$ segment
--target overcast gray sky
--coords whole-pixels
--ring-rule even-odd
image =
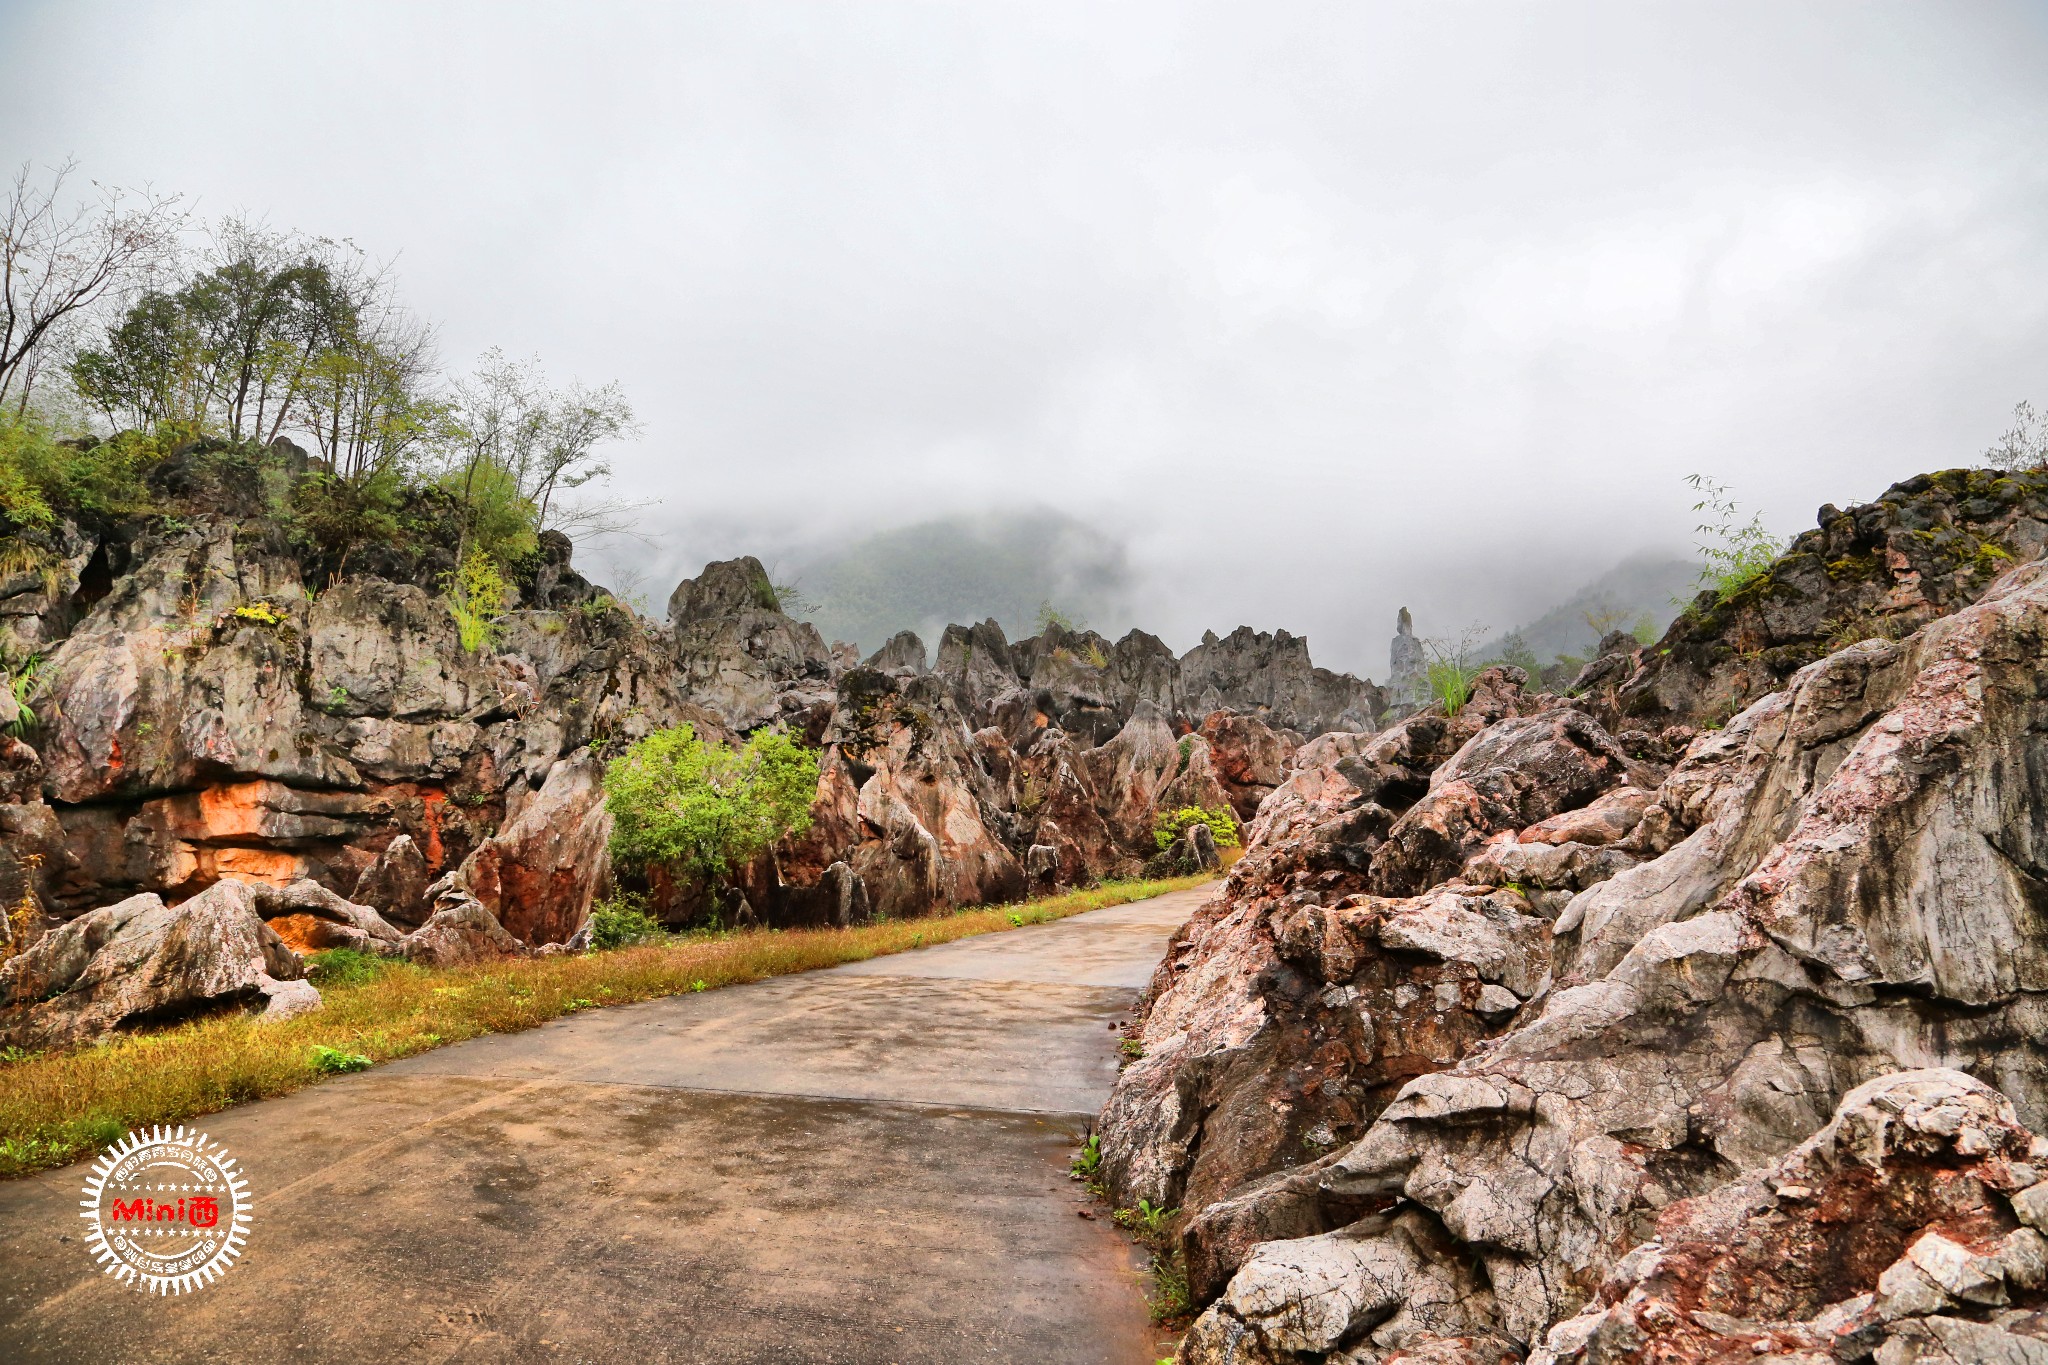
[[[1053,504],[1126,540],[1145,589],[1137,615],[1178,647],[1240,622],[1307,632],[1321,661],[1382,675],[1393,613],[1405,601],[1428,627],[1525,619],[1634,547],[1689,540],[1685,473],[1712,472],[1786,533],[1917,470],[1966,462],[2000,431],[2015,400],[2048,398],[2048,16],[2041,5],[1550,5],[728,4],[22,3],[0,3],[0,159],[79,160],[94,178],[182,191],[206,214],[242,209],[389,255],[455,365],[496,343],[565,377],[620,380],[646,420],[643,440],[614,458],[624,492],[663,499],[642,518],[653,543],[613,552],[667,580],[711,555],[792,547],[945,512]]]

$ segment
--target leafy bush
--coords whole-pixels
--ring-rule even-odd
[[[440,488],[460,503],[468,544],[495,564],[514,565],[534,554],[538,547],[539,513],[536,504],[522,492],[516,473],[486,461],[464,475],[452,471],[441,480]]]
[[[639,905],[626,899],[609,899],[598,903],[592,909],[590,920],[590,944],[594,950],[607,951],[648,941],[661,935],[661,926]]]
[[[1191,825],[1204,824],[1208,826],[1218,846],[1237,846],[1240,841],[1234,817],[1227,807],[1207,808],[1192,805],[1169,812],[1160,812],[1155,820],[1154,833],[1155,843],[1160,850],[1167,850]]]
[[[384,467],[351,481],[324,471],[314,471],[297,481],[292,490],[289,523],[294,541],[326,558],[338,578],[355,548],[367,543],[401,547],[408,539],[403,513],[407,491],[406,482],[397,470]]]
[[[818,758],[780,730],[759,730],[740,747],[700,740],[689,724],[648,735],[607,766],[604,782],[607,808],[615,824],[609,847],[614,862],[627,868],[671,867],[712,886],[786,836],[808,830],[818,782]]]
[[[1779,541],[1765,530],[1759,513],[1740,523],[1738,505],[1728,497],[1727,487],[1707,476],[1694,473],[1685,481],[1703,496],[1692,508],[1708,517],[1694,529],[1703,538],[1698,545],[1703,562],[1697,586],[1715,593],[1718,600],[1724,603],[1767,571],[1782,549]]]
[[[472,547],[464,557],[449,584],[448,603],[450,611],[457,623],[461,646],[466,652],[475,653],[491,642],[495,635],[495,622],[505,611],[511,591],[496,562],[480,548]]]
[[[152,502],[141,475],[162,457],[157,443],[135,433],[125,433],[110,440],[79,444],[61,443],[35,418],[0,414],[0,516],[20,530],[39,531],[53,529],[64,514],[75,514],[91,520],[103,520],[149,510]]]
[[[316,1071],[326,1074],[350,1073],[367,1069],[372,1065],[372,1059],[365,1054],[351,1053],[325,1044],[315,1044],[311,1050],[312,1063]]]
[[[34,693],[37,676],[43,664],[43,657],[38,654],[30,657],[10,674],[0,674],[17,709],[18,715],[6,728],[6,732],[17,738],[25,738],[34,729],[38,718],[29,701]]]

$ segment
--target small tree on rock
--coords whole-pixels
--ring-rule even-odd
[[[607,809],[614,820],[609,850],[616,865],[641,870],[662,866],[704,883],[716,903],[717,885],[784,837],[808,830],[819,776],[818,757],[780,730],[760,730],[739,747],[699,739],[687,723],[641,739],[608,766],[604,781]]]
[[[2039,411],[2029,402],[2021,401],[2015,408],[2012,426],[1984,454],[1985,463],[1991,468],[2008,472],[2048,466],[2048,412]]]

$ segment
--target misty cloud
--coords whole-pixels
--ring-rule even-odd
[[[2048,93],[2044,12],[2024,7],[790,6],[351,6],[316,14],[260,5],[71,3],[0,9],[0,155],[51,162],[73,152],[96,178],[184,190],[209,214],[241,208],[389,256],[458,365],[494,344],[590,382],[621,380],[647,424],[643,441],[613,457],[621,492],[654,498],[638,540],[585,548],[600,573],[678,576],[734,552],[801,563],[895,526],[1053,506],[1089,525],[1128,555],[1133,619],[1185,650],[1205,627],[1283,626],[1311,637],[1319,661],[1381,675],[1394,609],[1413,606],[1423,631],[1531,620],[1631,552],[1685,547],[1688,472],[1712,471],[1785,533],[1913,471],[1971,460],[2022,396],[2048,397]]]

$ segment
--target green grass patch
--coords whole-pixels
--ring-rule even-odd
[[[390,961],[355,949],[340,948],[311,953],[305,958],[309,978],[323,989],[334,986],[358,986],[374,980]]]
[[[885,921],[846,929],[750,930],[676,937],[590,954],[514,959],[441,972],[337,949],[311,957],[326,1008],[285,1021],[265,1023],[243,1013],[218,1015],[143,1033],[116,1034],[84,1048],[0,1055],[0,1179],[87,1157],[140,1125],[181,1122],[244,1101],[287,1094],[324,1078],[488,1034],[528,1029],[568,1013],[764,979],[1029,925],[1203,885],[1212,879],[1206,876],[1115,883],[1012,906],[969,909],[927,918]]]

